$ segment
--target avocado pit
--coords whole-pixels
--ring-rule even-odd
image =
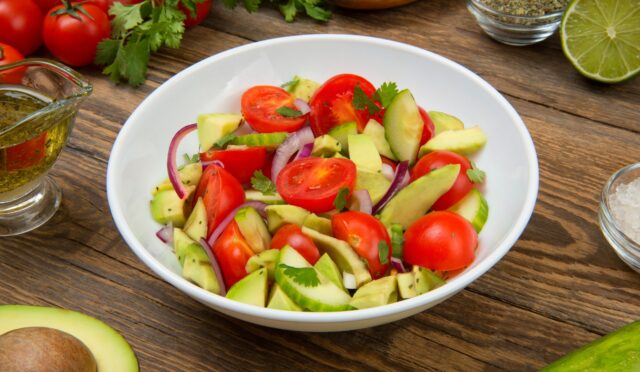
[[[97,372],[97,367],[95,359],[88,347],[75,337],[65,332],[56,329],[43,327],[28,327],[16,329],[0,336],[0,370],[7,372],[63,371],[84,372]]]

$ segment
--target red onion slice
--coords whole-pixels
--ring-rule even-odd
[[[314,145],[313,141],[312,143],[307,143],[302,146],[298,152],[294,160],[296,160],[308,157],[311,155]]]
[[[372,200],[368,191],[363,189],[361,190],[357,190],[352,193],[352,197],[357,200],[357,206],[359,211],[365,213],[370,214],[372,213],[373,205]]]
[[[280,172],[289,161],[292,155],[297,151],[299,151],[302,146],[308,143],[312,143],[314,139],[313,133],[310,127],[305,127],[289,136],[277,149],[275,153],[272,165],[272,173],[271,177],[273,182],[276,182],[277,177]]]
[[[384,163],[382,165],[382,172],[381,170],[382,175],[390,181],[392,181],[394,177],[394,171],[392,166],[388,164]]]
[[[173,227],[171,223],[167,224],[169,225],[164,226],[159,230],[156,233],[156,237],[166,244],[172,244],[173,242]]]
[[[310,105],[309,107],[308,103],[301,99],[296,99],[294,102],[294,104],[299,111],[304,115],[310,112],[311,110]]]
[[[180,199],[183,199],[188,195],[185,187],[180,179],[177,167],[177,162],[176,157],[179,144],[184,137],[191,132],[197,129],[197,124],[190,124],[180,129],[176,134],[175,134],[170,143],[167,161],[167,168],[170,181],[173,187]]]
[[[394,268],[400,273],[404,273],[408,271],[405,267],[401,259],[391,256],[390,261]]]
[[[250,125],[244,120],[243,120],[240,125],[233,133],[234,135],[238,136],[256,133]]]
[[[224,168],[224,163],[218,160],[213,160],[209,161],[201,161],[201,165],[202,163],[203,170],[208,166],[212,165],[216,165],[222,168]]]
[[[211,247],[203,237],[199,242],[207,255],[220,287],[220,296],[226,296],[226,288],[222,272],[213,252]]]
[[[218,238],[226,228],[227,226],[235,216],[238,210],[244,207],[252,207],[256,209],[264,218],[266,215],[265,209],[267,205],[264,203],[257,201],[250,201],[242,204],[229,213],[218,225],[211,234],[207,240],[207,243],[212,247]]]
[[[409,179],[409,167],[407,161],[403,161],[398,164],[391,184],[389,188],[385,194],[382,198],[373,208],[373,214],[377,214],[392,197],[401,189],[406,185]]]

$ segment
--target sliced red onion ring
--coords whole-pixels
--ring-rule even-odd
[[[409,180],[409,169],[407,161],[403,161],[398,164],[395,172],[394,177],[391,184],[389,188],[385,194],[382,198],[373,208],[373,214],[377,214],[392,197],[401,189],[406,185]]]
[[[209,161],[201,161],[201,162],[203,169],[211,165],[216,165],[222,168],[224,168],[224,163],[218,160],[213,160]]]
[[[343,284],[346,289],[357,289],[357,285],[355,276],[352,274],[347,272],[343,272]]]
[[[244,207],[252,207],[258,211],[262,217],[266,217],[265,209],[267,205],[264,203],[257,201],[250,201],[242,204],[229,213],[218,225],[211,234],[207,240],[208,245],[212,247],[218,238],[226,228],[227,226],[235,216],[238,210]]]
[[[286,165],[293,154],[297,151],[299,151],[302,146],[308,143],[312,143],[314,139],[313,133],[310,127],[306,127],[290,135],[277,149],[275,153],[272,165],[272,181],[276,183],[277,176],[282,169]]]
[[[173,227],[171,223],[167,225],[166,225],[156,232],[156,237],[158,237],[163,243],[168,244],[172,244],[173,242]]]
[[[226,296],[226,288],[222,272],[213,252],[211,247],[203,237],[199,242],[207,255],[220,287],[220,296]]]
[[[309,157],[311,155],[314,145],[313,141],[312,143],[307,143],[302,146],[298,152],[294,160],[297,160],[303,158]]]
[[[392,181],[394,176],[394,171],[392,166],[388,164],[384,163],[382,165],[382,172],[381,170],[382,175],[390,181]]]
[[[394,268],[400,273],[404,273],[408,271],[405,267],[401,259],[391,256],[390,261]]]
[[[255,133],[255,132],[251,126],[244,120],[243,120],[239,127],[232,133],[237,136],[238,136],[250,134]]]
[[[170,181],[179,198],[184,199],[187,194],[186,189],[182,182],[181,182],[177,168],[176,159],[177,152],[179,144],[184,137],[191,132],[197,129],[197,124],[190,124],[180,129],[176,134],[175,134],[170,143],[167,161],[167,168]]]
[[[357,190],[352,193],[352,197],[357,200],[357,209],[361,212],[369,214],[373,213],[372,212],[373,204],[368,190],[361,189],[363,190]]]
[[[304,115],[310,112],[311,110],[310,105],[309,107],[308,103],[301,99],[296,99],[294,102],[294,104],[300,112]]]

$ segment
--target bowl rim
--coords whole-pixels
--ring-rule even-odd
[[[406,312],[440,302],[463,289],[494,266],[514,245],[526,227],[531,216],[536,202],[539,184],[538,158],[533,141],[524,123],[514,108],[493,86],[465,67],[442,56],[418,47],[395,41],[366,36],[339,34],[314,34],[281,37],[260,41],[232,48],[211,56],[188,67],[170,78],[144,99],[123,125],[113,145],[107,168],[107,196],[110,209],[117,228],[131,250],[158,276],[189,296],[224,313],[238,313],[267,320],[287,323],[296,322],[311,324],[334,323],[347,323],[357,321],[363,321]],[[116,155],[121,151],[121,144],[127,136],[136,120],[151,102],[150,98],[172,88],[182,77],[200,70],[212,63],[249,51],[292,42],[309,42],[312,41],[325,41],[367,44],[379,47],[395,49],[445,64],[477,83],[505,109],[524,142],[528,166],[528,182],[524,206],[507,235],[499,241],[496,248],[476,266],[457,276],[455,283],[448,283],[443,286],[419,296],[394,303],[372,308],[348,311],[332,312],[296,312],[263,308],[234,301],[207,291],[190,282],[165,267],[149,253],[136,238],[133,231],[126,223],[123,210],[118,203],[119,198],[115,175],[117,167],[121,167]]]

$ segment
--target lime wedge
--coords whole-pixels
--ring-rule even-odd
[[[565,54],[579,72],[588,78],[607,83],[617,83],[628,79],[640,73],[640,0],[574,0],[568,5],[562,20],[560,33],[562,45]]]

